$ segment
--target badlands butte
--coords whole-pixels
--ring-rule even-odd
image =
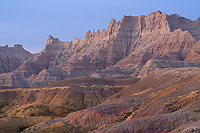
[[[166,132],[181,132],[185,133],[194,132],[200,132],[200,70],[199,66],[200,62],[200,17],[195,22],[176,14],[168,15],[159,11],[145,16],[125,16],[118,22],[113,18],[107,28],[101,31],[87,31],[84,39],[75,38],[72,42],[63,42],[49,35],[44,49],[40,52],[36,54],[32,54],[18,44],[13,47],[4,46],[0,46],[0,132],[9,133],[17,132],[34,133],[45,132],[52,133],[56,132],[92,133],[107,133]]]

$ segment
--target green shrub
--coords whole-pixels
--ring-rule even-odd
[[[33,113],[31,113],[30,116],[35,116],[35,114]]]
[[[198,112],[198,110],[194,108],[193,111],[194,112]]]
[[[19,126],[17,131],[20,132],[29,127],[26,125],[21,125]]]
[[[53,120],[54,118],[53,114],[52,116],[51,114],[50,119]]]

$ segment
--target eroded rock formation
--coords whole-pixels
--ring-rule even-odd
[[[29,59],[32,55],[31,53],[25,50],[22,46],[22,45],[17,44],[15,45],[13,46],[15,47],[8,47],[8,45],[4,46],[0,46],[0,74],[2,73],[6,73],[16,70],[24,61]]]
[[[22,60],[17,61],[18,65],[13,65],[14,67],[10,70],[10,64],[6,62],[2,68],[1,72],[8,72],[16,69],[15,73],[25,82],[28,82],[35,85],[41,85],[39,84],[34,84],[34,78],[36,75],[41,76],[41,71],[43,74],[43,70],[47,70],[53,67],[58,67],[67,72],[68,76],[64,77],[67,78],[81,76],[90,76],[97,71],[101,73],[108,67],[119,67],[122,71],[119,70],[118,73],[125,73],[128,71],[132,76],[137,76],[139,72],[146,63],[149,60],[159,56],[167,56],[171,59],[177,61],[185,61],[200,64],[200,52],[199,43],[200,25],[199,19],[192,21],[175,14],[173,15],[168,15],[158,11],[159,12],[154,12],[146,16],[125,16],[118,22],[113,18],[106,30],[99,31],[87,32],[84,39],[75,38],[74,41],[68,42],[63,42],[58,39],[51,36],[47,39],[45,48],[39,53],[30,58],[27,56],[23,56]],[[52,82],[63,78],[52,78],[53,75],[49,74],[49,81]],[[43,83],[49,83],[45,78]],[[43,84],[42,77],[40,84]],[[18,49],[22,48],[17,45]],[[171,67],[169,64],[167,67]],[[133,74],[132,73],[138,71]]]

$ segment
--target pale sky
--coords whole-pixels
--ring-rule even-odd
[[[15,44],[21,44],[24,48],[32,53],[40,52],[45,46],[48,35],[51,35],[58,38],[62,41],[71,41],[75,38],[79,38],[83,39],[85,35],[88,30],[102,30],[108,26],[111,19],[114,18],[118,21],[125,15],[139,16],[140,15],[146,15],[159,10],[167,14],[179,14],[183,17],[185,17],[192,20],[196,20],[200,15],[200,0],[0,0],[0,46],[4,46],[7,44],[12,47]]]

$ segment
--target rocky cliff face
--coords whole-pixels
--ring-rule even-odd
[[[31,53],[25,50],[22,46],[22,45],[17,44],[15,45],[13,46],[15,47],[8,47],[8,45],[4,46],[0,46],[0,74],[2,73],[6,73],[16,70],[25,60],[29,59],[32,55]]]
[[[197,41],[199,41],[200,39],[200,32],[199,34],[200,28],[200,18],[196,19],[198,20],[192,21],[186,18],[182,17],[181,16],[176,14],[171,14],[173,15],[167,15],[167,20],[169,24],[171,33],[172,32],[175,31],[175,30],[180,28],[181,29],[184,31],[188,31],[195,39]]]
[[[193,36],[187,31],[183,31],[182,29],[175,29],[171,31],[170,26],[167,20],[168,17],[169,16],[160,12],[156,12],[151,14],[144,17],[144,27],[142,30],[141,36],[133,46],[131,51],[132,51],[127,57],[120,61],[115,64],[120,67],[126,69],[130,69],[134,67],[138,64],[143,65],[151,58],[158,56],[162,56],[166,55],[170,57],[171,59],[183,61],[194,45],[197,43]]]
[[[18,76],[26,82],[33,84],[34,75],[36,76],[45,69],[46,71],[52,67],[58,67],[67,72],[66,78],[81,76],[89,76],[97,71],[100,72],[109,67],[119,67],[123,72],[128,71],[130,75],[137,70],[138,71],[144,66],[149,59],[152,59],[158,56],[168,56],[171,60],[192,62],[198,64],[200,63],[200,50],[199,45],[200,23],[199,19],[194,21],[181,17],[178,15],[168,15],[158,11],[159,12],[154,12],[146,16],[125,16],[118,22],[113,18],[106,30],[93,32],[89,31],[86,34],[84,39],[75,38],[74,41],[68,42],[63,42],[58,39],[51,36],[47,39],[44,50],[25,61],[20,65],[16,66],[17,70],[15,72]],[[61,78],[49,78],[50,83],[51,82],[59,80]],[[49,83],[45,78],[43,83]],[[115,72],[116,73],[121,73],[120,70]],[[6,72],[11,71],[6,69]],[[51,73],[49,76],[52,77]]]
[[[48,39],[47,39],[45,48],[41,52],[37,54],[32,58],[31,58],[27,61],[23,62],[23,63],[16,71],[20,76],[25,77],[29,77],[33,74],[37,74],[43,70],[43,69],[47,69],[51,67],[49,66],[54,66],[53,64],[57,65],[57,60],[55,59],[61,57],[56,53],[62,54],[63,51],[67,49],[66,48],[68,45],[69,47],[68,42],[62,42],[57,39],[59,38],[54,38],[51,36],[50,35]]]

